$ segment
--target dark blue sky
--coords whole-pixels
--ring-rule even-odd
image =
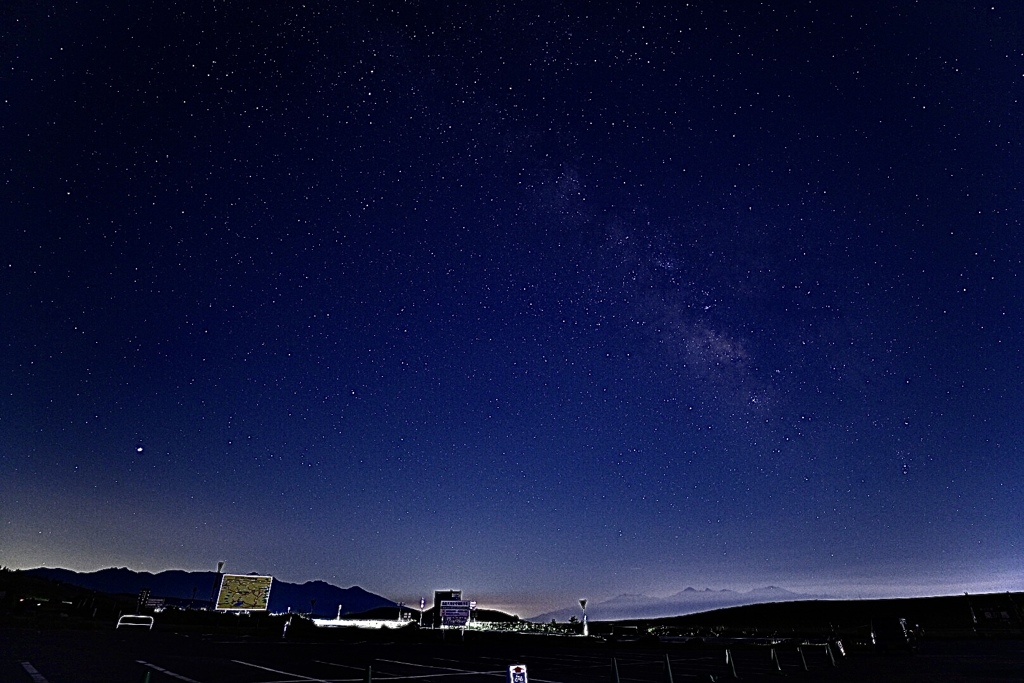
[[[220,559],[233,571],[353,585],[410,603],[440,587],[527,615],[628,592],[668,595],[689,585],[741,589],[770,584],[853,596],[1024,589],[1022,497],[1022,123],[1024,13],[1012,3],[888,2],[853,8],[832,3],[604,3],[218,2],[18,5],[4,11],[0,122],[4,243],[0,378],[0,565],[211,570]]]

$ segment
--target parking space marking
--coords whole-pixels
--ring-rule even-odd
[[[309,677],[285,671],[275,669],[252,663],[239,660],[230,660],[234,663],[266,671],[291,677],[291,680],[297,680],[312,681],[318,683],[338,683],[337,679],[328,680],[326,679]],[[361,679],[350,679],[353,680],[363,680]]]
[[[440,670],[447,673],[431,674],[433,676],[452,675],[452,673],[470,675],[505,676],[505,671],[477,671],[458,668],[447,667],[425,664],[421,664],[384,659],[378,659],[377,661],[418,668],[428,668]]]
[[[407,679],[460,675],[474,675],[504,677],[507,675],[507,671],[477,671],[444,667],[383,659],[377,659],[379,661],[413,667],[439,669],[447,673],[432,674],[420,676],[397,677],[394,679],[390,678],[387,680],[396,680],[399,678],[409,678]],[[543,679],[531,678],[536,683],[561,683]]]
[[[142,660],[136,660],[139,664],[158,672],[172,677],[182,681],[185,683],[198,683],[198,681],[170,671]]]
[[[343,664],[321,660],[314,660],[315,663],[322,664],[329,666],[363,672],[365,671],[365,667],[361,667],[352,665]]]
[[[374,670],[373,675],[375,679],[379,678],[383,680],[391,681],[414,680],[436,678],[461,676],[482,675],[499,675],[492,672],[481,672],[471,671],[457,672],[447,671],[439,673],[415,675],[392,675]],[[360,678],[355,680],[365,680],[364,678]],[[322,663],[329,664],[327,662]]]
[[[21,663],[23,667],[35,683],[48,683],[47,679],[35,669],[33,665],[27,661]]]

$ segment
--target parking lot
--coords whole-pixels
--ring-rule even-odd
[[[924,644],[917,655],[881,655],[870,652],[851,652],[845,657],[820,645],[746,646],[742,643],[668,644],[589,644],[522,637],[476,641],[453,634],[433,642],[389,642],[380,638],[321,643],[173,634],[144,630],[99,631],[0,629],[0,681],[33,683],[273,683],[319,682],[420,681],[427,683],[494,683],[505,679],[510,665],[524,665],[531,683],[669,683],[720,680],[775,680],[781,677],[802,681],[1024,681],[1024,644],[1020,641],[939,641]]]

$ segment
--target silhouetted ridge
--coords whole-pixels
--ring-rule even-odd
[[[137,594],[146,588],[154,598],[172,598],[178,601],[194,602],[196,606],[208,605],[217,588],[218,576],[215,572],[190,572],[179,570],[170,570],[158,573],[138,572],[125,568],[110,568],[93,572],[81,573],[59,568],[37,568],[23,571],[24,573],[96,591],[113,594]],[[397,603],[367,591],[359,586],[343,588],[318,580],[297,584],[275,579],[272,585],[269,606],[269,612],[282,612],[289,611],[335,617],[341,604],[343,614],[361,613],[380,607],[397,607]]]

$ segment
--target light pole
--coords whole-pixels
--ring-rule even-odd
[[[583,611],[583,616],[582,620],[583,628],[583,636],[588,636],[588,625],[586,611],[587,599],[580,599],[579,603]]]
[[[217,565],[217,571],[211,596],[211,602],[214,609],[216,609],[217,605],[218,594],[220,589],[223,575],[223,569],[226,561],[219,561]]]

